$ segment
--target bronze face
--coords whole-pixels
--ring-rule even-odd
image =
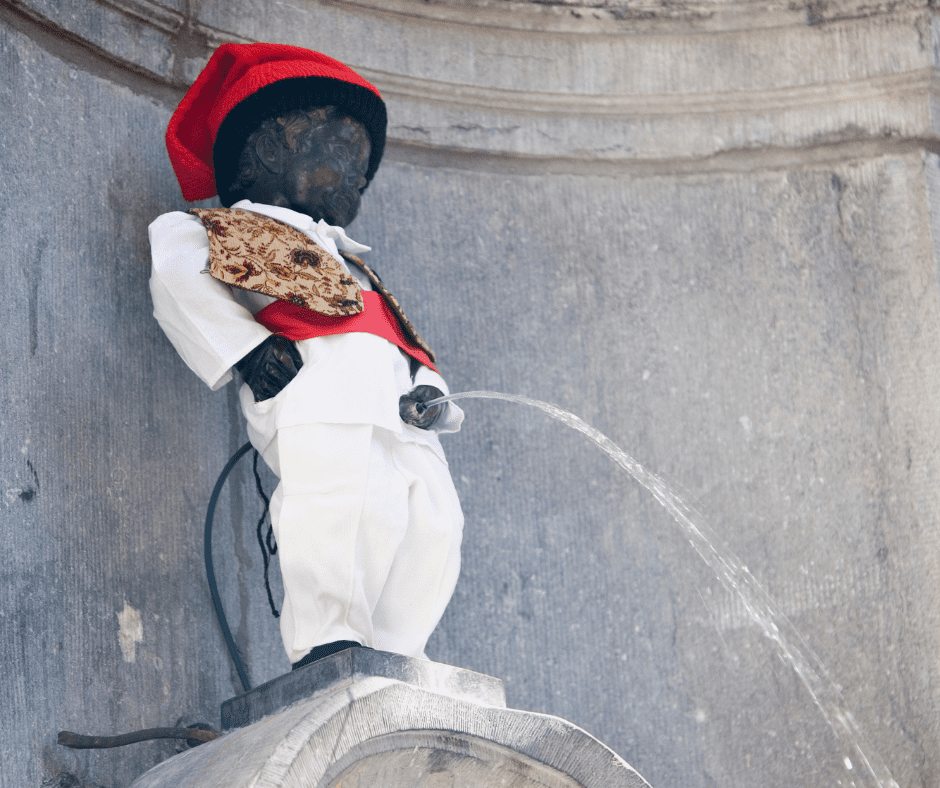
[[[369,163],[371,144],[364,125],[350,117],[339,114],[333,107],[323,107],[276,120],[279,128],[264,131],[249,141],[260,165],[246,196],[253,201],[287,207],[333,225],[344,227],[351,223],[359,212],[362,191],[367,183],[365,176]]]
[[[366,185],[365,174],[368,168],[371,146],[365,126],[349,117],[337,117],[307,135],[307,149],[291,153],[287,160],[284,172],[284,191],[291,208],[309,215],[316,220],[323,219],[330,224],[345,227],[354,220],[360,208],[362,191]]]

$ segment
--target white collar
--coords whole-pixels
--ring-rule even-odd
[[[317,223],[308,215],[287,208],[252,202],[245,199],[231,205],[232,208],[254,212],[264,215],[290,225],[312,237],[331,252],[335,256],[339,259],[338,249],[354,254],[360,254],[371,251],[371,247],[359,243],[349,238],[342,227],[330,225],[321,219]]]

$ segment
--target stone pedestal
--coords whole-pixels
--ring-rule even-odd
[[[222,726],[227,732],[219,739],[163,762],[136,781],[132,788],[224,788],[292,786],[311,788],[464,788],[499,785],[526,788],[648,788],[648,783],[615,753],[575,725],[556,717],[506,708],[500,680],[453,667],[370,650],[349,649],[280,677],[222,705]]]

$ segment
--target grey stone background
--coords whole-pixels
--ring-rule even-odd
[[[389,151],[350,235],[375,247],[371,260],[437,352],[453,390],[489,389],[552,401],[573,411],[676,485],[772,595],[825,665],[867,738],[902,787],[938,785],[937,468],[940,325],[936,256],[940,178],[936,113],[937,22],[925,4],[903,3],[878,11],[845,1],[771,8],[749,3],[614,3],[334,2],[0,1],[0,290],[5,296],[0,414],[0,525],[6,550],[0,594],[0,787],[76,785],[121,788],[175,751],[165,742],[97,752],[68,751],[54,744],[58,729],[107,734],[170,724],[185,713],[216,721],[220,702],[240,692],[212,612],[202,565],[202,521],[210,489],[227,458],[245,439],[233,387],[212,394],[184,367],[149,314],[147,223],[183,204],[162,145],[168,115],[215,45],[228,40],[272,40],[319,48],[363,71],[386,95],[391,118]],[[504,402],[470,401],[464,430],[445,444],[467,517],[463,573],[454,599],[428,649],[432,658],[503,678],[510,706],[561,715],[611,745],[656,787],[874,785],[845,756],[803,686],[699,559],[665,511],[583,438],[536,411]],[[288,670],[264,593],[253,528],[260,509],[245,460],[218,513],[215,550],[227,610],[255,684]]]

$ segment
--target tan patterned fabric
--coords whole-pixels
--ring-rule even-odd
[[[301,306],[326,316],[347,316],[361,313],[363,309],[361,290],[355,281],[330,254],[294,227],[262,215],[236,209],[193,209],[189,212],[198,216],[206,228],[210,243],[209,273],[218,280],[235,287],[260,293]],[[340,251],[341,255],[364,271],[376,291],[383,297],[398,320],[407,338],[436,364],[436,355],[409,322],[397,300],[383,285],[377,274],[355,255]]]
[[[359,286],[333,257],[296,228],[269,218],[236,209],[194,209],[189,212],[198,216],[206,228],[210,242],[209,273],[218,280],[241,289],[257,292],[307,308],[325,316],[346,316],[361,313],[364,307]]]

